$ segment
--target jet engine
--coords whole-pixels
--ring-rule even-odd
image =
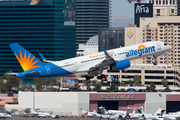
[[[130,61],[127,59],[123,60],[122,60],[110,65],[110,70],[120,70],[130,67]]]

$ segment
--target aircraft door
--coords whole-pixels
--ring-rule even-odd
[[[78,67],[78,63],[76,61],[75,63],[75,67],[77,68]]]
[[[45,66],[47,74],[50,74],[51,72],[49,66]]]
[[[161,50],[161,46],[159,42],[157,44],[157,49],[160,50]]]

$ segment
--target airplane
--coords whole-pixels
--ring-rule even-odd
[[[130,3],[134,1],[138,1],[136,2],[139,3],[143,0],[126,0]]]
[[[114,110],[108,110],[108,114],[126,114],[126,111]]]
[[[5,120],[7,117],[5,113],[0,113],[0,119],[1,119]]]
[[[140,113],[135,113],[135,109],[132,113],[129,113],[129,118],[132,119],[139,119]]]
[[[49,113],[39,112],[34,111],[31,107],[30,112],[32,115],[32,116],[43,117],[52,117],[53,115]]]
[[[90,117],[94,117],[98,114],[97,113],[94,109],[93,112],[88,112],[81,108],[83,116]]]
[[[104,113],[102,114],[97,115],[97,117],[104,118],[112,119],[116,119],[116,120],[120,118],[129,118],[129,112],[130,108],[128,106],[127,111],[123,111],[122,113],[122,111],[114,110],[108,110],[108,111],[102,106],[98,108]]]
[[[87,72],[86,80],[88,80],[97,76],[98,80],[106,76],[102,74],[102,73],[104,69],[108,67],[112,70],[121,70],[130,67],[130,60],[133,60],[149,56],[153,56],[155,61],[154,60],[154,65],[157,65],[157,57],[163,55],[172,49],[172,47],[166,43],[161,41],[153,41],[149,42],[146,42],[134,45],[119,48],[113,49],[107,51],[103,48],[103,52],[99,52],[94,54],[67,59],[65,60],[57,61],[51,62],[53,61],[46,61],[47,63],[41,61],[33,55],[18,44],[16,43],[10,45],[11,48],[16,57],[24,71],[19,73],[10,73],[7,75],[15,75],[21,78],[40,78],[55,77],[64,76],[76,73],[85,72]]]
[[[163,108],[159,108],[154,114],[148,114],[144,113],[143,107],[142,106],[138,108],[140,108],[140,113],[142,113],[138,116],[141,118],[146,119],[159,120],[164,120],[162,116],[159,116],[157,115],[161,113],[159,113],[162,109]]]
[[[162,110],[161,115],[159,115],[163,117],[163,119],[171,120],[175,120],[180,117],[180,113],[177,113],[179,112],[165,114],[165,112],[164,114],[165,110]]]

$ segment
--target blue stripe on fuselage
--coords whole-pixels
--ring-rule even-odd
[[[66,76],[64,75],[74,74],[70,72],[52,63],[45,63],[47,64],[43,65],[40,67],[33,69],[22,72],[18,74],[18,77],[22,77],[37,78],[51,77]],[[35,74],[29,75],[29,73],[34,73],[34,72],[38,73],[39,71],[39,74]]]

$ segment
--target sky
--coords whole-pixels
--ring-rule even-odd
[[[111,11],[112,15],[116,15],[123,16],[129,18],[134,18],[134,3],[136,2],[132,2],[130,5],[129,2],[126,0],[111,0],[112,2],[111,1],[112,5],[111,4],[112,9],[111,7],[112,13]],[[147,0],[143,0],[143,1],[140,2],[142,3],[146,3]]]

